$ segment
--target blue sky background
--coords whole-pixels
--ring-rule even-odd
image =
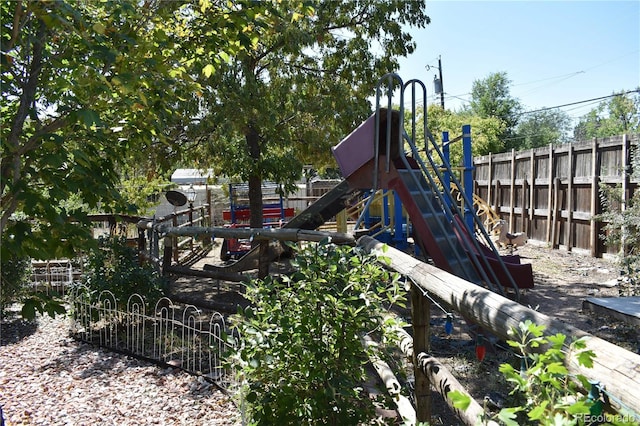
[[[506,72],[512,82],[511,95],[520,100],[526,111],[586,100],[609,95],[616,91],[633,90],[640,86],[640,1],[428,1],[426,10],[432,21],[426,28],[410,30],[417,43],[417,50],[407,58],[401,58],[398,74],[405,81],[416,77],[427,85],[430,103],[441,101],[434,93],[432,80],[437,73],[438,57],[441,55],[446,108],[456,110],[468,104],[473,81],[483,79],[495,72]],[[576,120],[596,106],[599,101],[561,108]],[[426,65],[435,66],[427,72]]]

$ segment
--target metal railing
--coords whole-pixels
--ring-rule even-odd
[[[82,262],[78,260],[58,259],[53,260],[39,261],[32,260],[31,265],[32,270],[31,275],[31,283],[34,290],[38,292],[43,292],[49,294],[53,292],[61,294],[65,294],[68,288],[72,283],[80,281],[82,274]]]
[[[158,268],[162,267],[163,259],[170,259],[175,263],[186,263],[208,250],[212,242],[210,238],[204,238],[198,241],[195,236],[178,236],[172,237],[171,246],[165,245],[165,233],[160,229],[170,227],[192,227],[199,226],[203,227],[210,226],[210,204],[205,204],[195,207],[189,207],[158,218],[154,217],[141,219],[137,224],[138,232],[138,251],[141,257],[155,264]],[[164,253],[168,249],[172,253]]]
[[[206,313],[192,305],[177,305],[164,296],[150,310],[143,296],[136,294],[131,295],[126,302],[120,301],[109,291],[103,291],[96,297],[92,296],[87,287],[81,286],[74,289],[69,301],[72,309],[71,320],[71,332],[74,337],[86,342],[172,366],[203,377],[228,390],[232,390],[237,383],[235,372],[227,364],[225,360],[237,350],[234,343],[240,340],[236,330],[228,328],[224,316],[217,312]]]
[[[378,165],[380,152],[385,153],[385,173],[389,172],[392,156],[397,155],[407,169],[411,168],[407,154],[418,164],[421,174],[411,174],[415,187],[424,193],[421,178],[425,181],[438,204],[438,208],[451,222],[451,226],[460,234],[467,232],[458,221],[453,220],[454,216],[465,217],[463,212],[471,215],[475,229],[468,231],[477,238],[459,241],[467,253],[460,253],[452,240],[446,242],[456,257],[468,256],[474,265],[482,281],[499,294],[504,294],[496,274],[485,257],[475,254],[481,251],[479,246],[482,242],[493,251],[497,261],[508,280],[508,285],[519,299],[518,287],[504,264],[480,219],[475,213],[473,202],[466,194],[462,184],[457,178],[446,158],[430,132],[425,108],[420,117],[417,100],[426,106],[427,94],[425,85],[420,80],[411,80],[405,83],[397,74],[390,73],[384,76],[379,80],[376,91],[376,128],[374,144],[374,164],[373,189],[377,189],[378,175],[380,171]],[[405,93],[409,89],[409,126],[404,125],[405,111]],[[400,100],[398,110],[394,111],[392,102],[394,89],[398,89]],[[451,186],[456,188],[461,200],[461,206],[453,201],[450,191]],[[418,129],[422,131],[425,144],[423,149],[418,148],[416,144]],[[394,113],[398,114],[397,136],[392,134],[392,122]],[[383,136],[379,130],[382,118],[386,118],[386,131]],[[386,96],[388,102],[385,109],[381,103],[381,98]],[[393,138],[397,138],[397,148],[392,145]],[[443,230],[444,222],[437,225]],[[436,208],[432,205],[428,205],[431,210]],[[438,212],[430,211],[434,215]]]

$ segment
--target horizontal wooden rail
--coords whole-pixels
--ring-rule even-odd
[[[363,236],[358,241],[358,245],[370,251],[390,259],[390,263],[384,265],[412,279],[416,286],[448,305],[462,315],[503,339],[511,339],[507,332],[523,321],[530,320],[536,324],[546,326],[548,335],[560,333],[569,337],[568,341],[576,338],[585,337],[586,349],[592,350],[596,355],[593,368],[586,368],[577,364],[574,360],[568,360],[567,367],[570,374],[582,374],[590,380],[599,382],[609,394],[613,395],[626,407],[640,414],[640,392],[631,391],[640,388],[640,356],[609,342],[522,305],[417,259],[396,249],[389,247],[383,252],[384,244],[368,236]],[[617,409],[623,408],[617,401],[611,400],[612,406]]]
[[[353,235],[348,233],[326,232],[292,228],[232,228],[210,227],[161,227],[161,231],[167,236],[185,236],[204,235],[212,237],[225,238],[230,238],[264,240],[301,241],[307,241],[318,242],[329,237],[332,243],[341,244],[355,244],[355,239]]]

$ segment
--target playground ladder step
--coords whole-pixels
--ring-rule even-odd
[[[429,185],[427,181],[422,173],[420,169],[397,169],[398,172],[410,192],[419,191],[429,191]]]

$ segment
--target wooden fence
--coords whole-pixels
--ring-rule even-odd
[[[638,144],[640,135],[634,134],[551,146],[522,151],[483,156],[474,158],[474,192],[489,203],[502,219],[508,220],[510,232],[525,231],[531,240],[549,244],[554,247],[586,252],[595,257],[617,253],[618,247],[606,247],[602,239],[604,223],[596,220],[595,216],[603,212],[600,196],[600,185],[621,186],[624,193],[623,210],[638,187],[640,180],[631,176],[631,152]]]

